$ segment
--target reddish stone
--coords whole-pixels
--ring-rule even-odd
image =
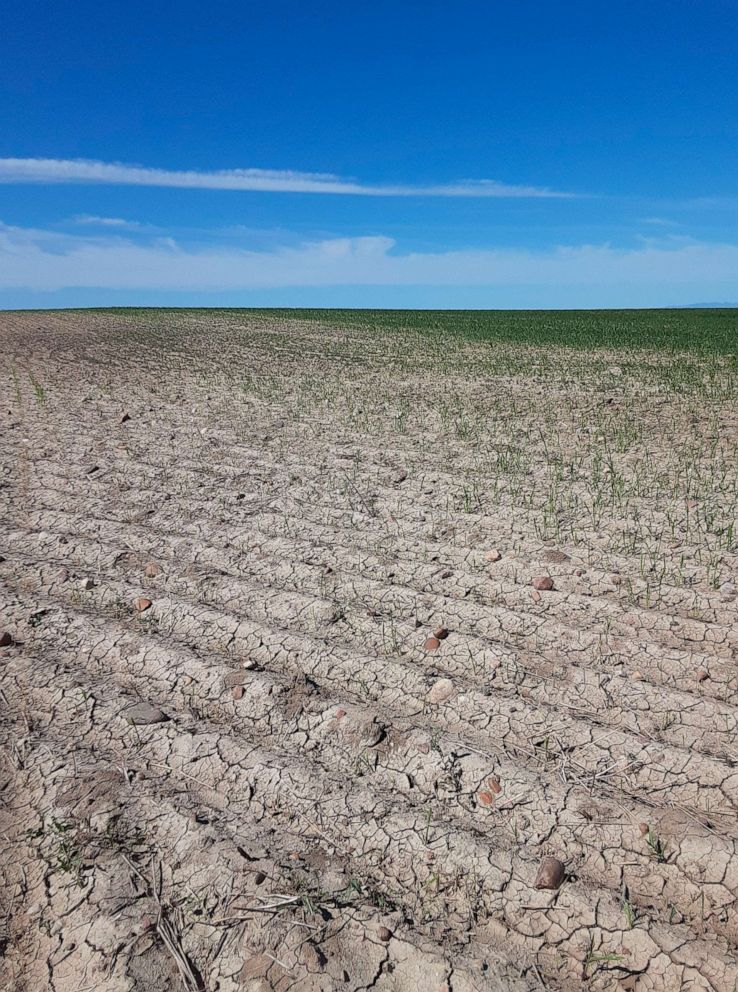
[[[553,589],[554,585],[553,579],[549,576],[537,576],[533,578],[532,583],[533,588],[538,591],[549,591]]]
[[[535,889],[557,890],[563,882],[565,877],[565,865],[557,858],[548,856],[542,859],[534,884]]]

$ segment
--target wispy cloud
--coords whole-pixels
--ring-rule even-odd
[[[136,231],[142,230],[147,226],[140,222],[116,217],[108,217],[84,214],[73,217],[71,223],[82,226],[96,227],[121,230]]]
[[[510,184],[489,179],[463,180],[449,184],[409,185],[399,184],[371,184],[343,178],[332,174],[254,169],[233,169],[213,171],[171,170],[79,159],[71,160],[43,158],[2,158],[0,162],[0,183],[24,183],[57,184],[64,183],[126,185],[204,189],[394,197],[571,198],[577,194],[555,191],[545,187]]]

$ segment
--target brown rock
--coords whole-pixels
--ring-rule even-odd
[[[565,877],[565,866],[560,860],[554,857],[548,856],[542,859],[534,884],[535,889],[557,890],[563,882]]]
[[[618,586],[622,584],[622,579],[621,575],[617,573],[613,573],[610,577],[610,581],[611,581],[613,585]]]
[[[650,828],[648,823],[643,822],[639,824],[639,831],[641,835],[645,836],[650,832]]]
[[[339,707],[336,711],[335,714],[335,718],[337,719],[341,719],[346,716],[347,711],[343,708]]]
[[[139,597],[134,600],[134,607],[138,612],[143,612],[149,609],[152,605],[152,601],[145,597]]]
[[[486,554],[485,557],[488,562],[493,563],[498,561],[502,558],[502,554],[498,549],[494,548],[489,550]]]
[[[449,635],[449,630],[444,627],[440,627],[434,631],[433,637],[440,641],[446,639]]]
[[[240,700],[244,695],[244,689],[243,685],[234,685],[231,690],[233,699],[236,700]]]
[[[385,942],[389,942],[393,935],[391,930],[385,926],[381,926],[378,930],[378,936],[381,941]]]
[[[709,673],[703,669],[699,669],[696,673],[696,678],[699,683],[706,681],[709,677]]]
[[[424,649],[429,652],[437,650],[440,646],[440,640],[435,637],[430,637],[426,639],[424,645]]]
[[[541,593],[534,589],[530,591],[531,600],[535,603],[539,603],[541,600]]]
[[[549,576],[537,576],[533,578],[532,583],[533,588],[538,591],[548,591],[553,590],[554,586],[553,579]]]
[[[159,564],[152,561],[145,566],[144,573],[146,577],[153,578],[161,574],[163,570]]]
[[[8,647],[13,645],[14,639],[8,631],[0,631],[0,647]]]
[[[62,567],[57,574],[56,578],[59,583],[65,583],[69,578],[69,572],[66,567]]]
[[[478,803],[483,806],[489,807],[493,805],[495,800],[493,794],[489,791],[480,791],[477,796]]]
[[[496,776],[492,776],[487,779],[487,783],[490,789],[493,793],[498,794],[502,791],[502,787],[499,780]]]

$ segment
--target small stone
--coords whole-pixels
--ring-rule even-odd
[[[638,681],[642,680],[643,676],[641,672],[637,670],[633,672],[631,676],[633,680]]]
[[[453,682],[448,678],[441,678],[436,681],[427,694],[427,699],[429,703],[436,704],[442,703],[452,695],[454,690]]]
[[[69,572],[66,567],[62,567],[57,574],[56,579],[59,583],[65,583],[69,578]]]
[[[541,593],[534,589],[530,593],[531,599],[534,603],[538,603],[542,600]]]
[[[699,683],[706,681],[709,677],[709,673],[703,669],[699,669],[696,673],[696,678]]]
[[[146,577],[153,578],[161,574],[163,570],[159,564],[152,561],[145,566],[144,573]]]
[[[496,776],[491,776],[487,779],[487,783],[490,789],[493,793],[498,794],[502,791],[502,787],[499,780]]]
[[[234,700],[240,700],[244,695],[244,687],[241,685],[236,685],[232,687],[232,695]]]
[[[650,829],[649,824],[642,821],[639,825],[639,831],[641,835],[645,836],[649,833]]]
[[[580,568],[576,568],[574,573],[576,577],[581,577],[586,574],[584,569]]]
[[[128,412],[125,412],[120,415],[118,422],[121,424],[128,422],[132,418]]]
[[[437,650],[440,646],[440,640],[435,637],[430,637],[425,640],[424,646],[424,650],[428,651],[428,652]]]
[[[335,712],[335,719],[341,719],[346,716],[347,712],[344,708],[339,707]]]
[[[487,551],[485,556],[486,560],[491,563],[494,563],[502,559],[502,554],[498,549],[494,548]]]
[[[562,564],[571,560],[569,555],[562,551],[557,549],[549,549],[543,553],[542,557],[545,561],[556,564]]]
[[[391,930],[385,926],[381,926],[378,930],[378,936],[380,940],[386,943],[390,941],[393,935]]]
[[[610,576],[610,580],[614,586],[618,586],[622,584],[622,577],[619,573],[614,573]]]
[[[534,884],[535,889],[557,890],[563,882],[565,877],[565,866],[560,860],[554,857],[548,856],[542,859]]]
[[[0,631],[0,647],[8,647],[13,645],[14,639],[8,631]]]
[[[449,635],[449,630],[444,627],[440,627],[434,631],[433,637],[440,641],[446,639]]]
[[[533,578],[532,583],[533,588],[538,591],[548,591],[553,590],[554,586],[553,579],[549,576],[537,576]]]
[[[154,724],[168,721],[169,717],[161,710],[157,707],[145,702],[132,705],[125,710],[121,714],[128,723],[135,725],[143,725]]]
[[[83,578],[79,584],[81,589],[87,591],[91,590],[95,584],[93,578]]]
[[[247,670],[255,670],[258,666],[257,662],[250,658],[246,658],[241,663],[241,667]]]
[[[149,609],[152,605],[152,601],[145,597],[139,597],[135,599],[133,604],[135,609],[140,612],[143,612]]]
[[[257,871],[254,875],[254,881],[257,886],[263,884],[267,877],[263,871]]]
[[[192,684],[194,680],[193,680],[192,676],[186,675],[182,677],[182,684],[186,686],[188,686]]]
[[[488,807],[494,805],[494,795],[489,791],[482,791],[478,793],[477,798],[479,804]]]

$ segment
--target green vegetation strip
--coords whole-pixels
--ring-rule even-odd
[[[738,356],[738,308],[649,309],[644,310],[418,310],[231,308],[110,308],[91,311],[131,317],[202,316],[247,320],[251,317],[281,318],[315,323],[338,328],[359,328],[379,332],[408,332],[441,340],[450,337],[474,342],[495,344],[508,342],[537,347],[560,347],[582,350],[609,349]]]

